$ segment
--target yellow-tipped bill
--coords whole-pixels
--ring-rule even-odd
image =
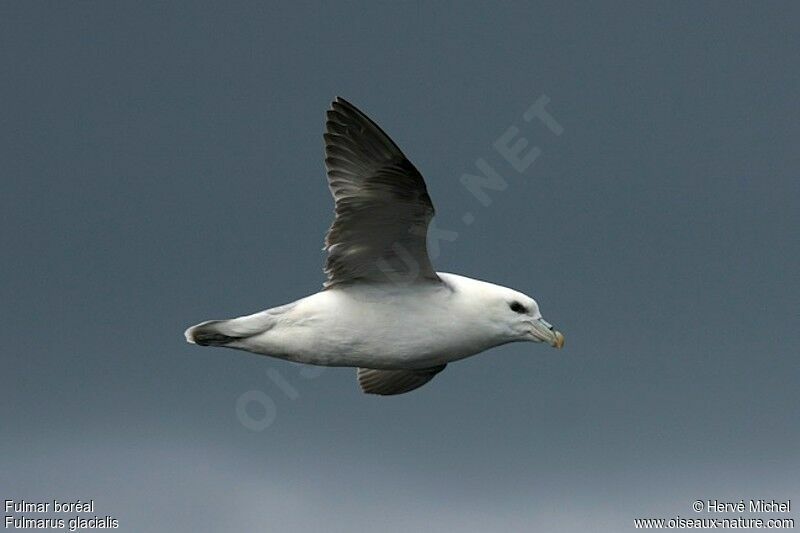
[[[546,342],[556,348],[563,348],[565,341],[564,335],[555,329],[553,325],[552,325],[542,318],[540,318],[533,321],[532,334],[536,340]]]
[[[554,347],[559,349],[563,347],[565,342],[565,338],[563,334],[558,331],[554,331],[555,341],[553,345]]]

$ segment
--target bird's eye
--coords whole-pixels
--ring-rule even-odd
[[[526,313],[527,309],[521,304],[520,303],[515,301],[510,304],[510,309],[515,312],[518,313]]]

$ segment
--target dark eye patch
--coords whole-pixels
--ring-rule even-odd
[[[517,313],[524,314],[522,313],[527,313],[527,309],[520,303],[516,301],[514,301],[509,305],[511,310]]]

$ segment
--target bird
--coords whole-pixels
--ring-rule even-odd
[[[426,384],[451,363],[507,343],[527,341],[545,343],[557,348],[564,347],[564,335],[543,318],[536,300],[516,290],[460,275],[435,271],[428,255],[426,234],[435,210],[422,175],[389,136],[363,112],[341,97],[336,97],[327,111],[324,138],[327,181],[334,200],[334,218],[324,242],[326,280],[319,292],[284,305],[231,319],[204,321],[185,330],[185,339],[194,345],[231,348],[305,364],[357,368],[356,378],[363,393],[385,396],[407,393]]]

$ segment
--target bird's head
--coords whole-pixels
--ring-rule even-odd
[[[503,329],[511,342],[520,341],[545,342],[556,348],[563,348],[565,340],[564,335],[542,317],[538,304],[534,299],[520,292],[503,287],[495,286],[489,295],[485,296],[491,308],[496,327]]]
[[[543,318],[535,299],[508,288],[505,294],[499,295],[499,300],[496,304],[498,314],[507,322],[512,337],[516,340],[522,341],[545,342],[554,348],[562,348],[564,344],[564,335]]]
[[[542,317],[538,304],[534,299],[516,290],[486,282],[449,274],[438,273],[465,300],[464,307],[471,309],[475,328],[484,332],[489,331],[499,344],[523,341],[544,342],[556,348],[563,348],[565,339],[564,335]]]

